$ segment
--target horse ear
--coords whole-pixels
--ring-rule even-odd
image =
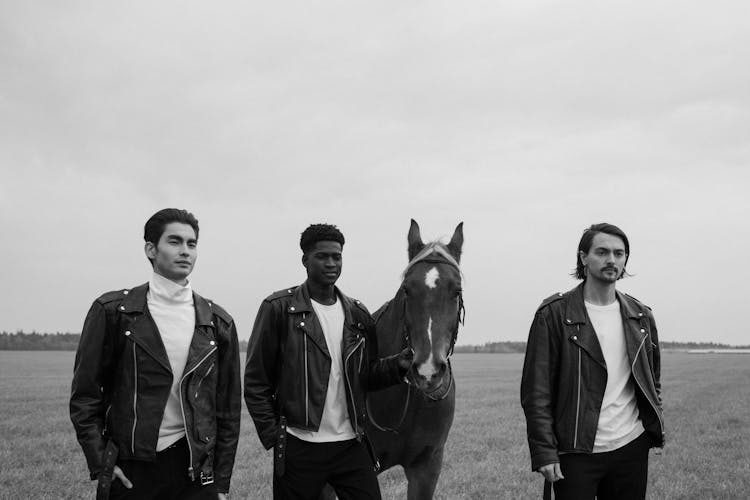
[[[457,226],[451,239],[447,247],[450,252],[456,260],[456,261],[460,261],[464,239],[463,234],[463,221]]]
[[[411,223],[407,238],[408,244],[408,254],[409,260],[412,260],[425,246],[422,240],[419,226],[415,220],[411,218]]]

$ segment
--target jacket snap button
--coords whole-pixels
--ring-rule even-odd
[[[638,314],[639,317],[642,317],[643,315],[642,311],[641,313],[640,311]]]
[[[211,342],[210,340],[210,345],[213,346],[217,343],[216,342],[212,340]]]
[[[126,295],[130,292],[128,290],[124,290],[123,293],[125,295]]]
[[[131,335],[131,331],[127,330],[129,331],[125,331],[124,334],[127,336]]]
[[[124,309],[126,308],[122,305],[118,308],[122,311],[126,310]]]
[[[214,322],[212,321],[210,321],[210,325],[213,326],[214,326]]]
[[[291,294],[292,292],[292,290],[291,289],[286,290],[289,291],[287,292]]]
[[[645,333],[645,329],[640,329],[641,334],[642,333]]]
[[[293,306],[291,306],[290,309],[290,311],[295,311],[295,307]]]
[[[566,319],[567,324],[568,323],[571,323],[571,320],[570,319]]]
[[[578,340],[577,336],[573,336],[572,339],[574,340]]]
[[[357,325],[359,329],[363,328],[363,325],[360,321]]]
[[[300,326],[303,327],[305,326],[305,323],[304,322],[300,322]]]

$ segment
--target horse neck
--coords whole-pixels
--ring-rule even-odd
[[[376,327],[378,343],[378,356],[383,357],[398,353],[404,348],[405,337],[404,336],[404,320],[403,316],[404,304],[401,292],[396,295],[377,319]]]

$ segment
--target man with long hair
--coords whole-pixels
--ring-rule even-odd
[[[545,477],[545,494],[548,498],[552,484],[557,500],[629,500],[644,499],[646,494],[649,448],[664,446],[664,433],[660,377],[660,354],[657,329],[650,308],[616,289],[616,282],[625,275],[630,251],[628,238],[622,230],[611,224],[599,223],[585,230],[578,246],[574,276],[583,282],[568,293],[558,293],[544,300],[537,311],[530,329],[521,383],[521,401],[526,417],[532,469]]]

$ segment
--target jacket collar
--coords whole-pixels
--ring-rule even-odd
[[[127,313],[144,313],[147,306],[147,295],[149,287],[148,282],[129,290],[122,303],[121,311]],[[213,326],[211,302],[201,296],[193,291],[194,306],[196,314],[196,326]]]
[[[586,312],[583,295],[583,282],[568,293],[568,297],[564,320],[567,326],[576,327],[571,337],[575,336],[575,341],[590,353],[591,357],[604,366],[606,366],[600,344]],[[627,295],[616,290],[616,296],[620,306],[620,312],[623,319],[623,326],[627,350],[631,362],[642,340],[644,331],[640,326],[640,320],[645,315],[639,303]]]
[[[147,308],[147,301],[148,283],[144,283],[128,291],[120,307],[120,311],[124,313],[137,313],[138,315],[131,324],[130,334],[135,342],[137,343],[171,373],[171,367],[166,350],[153,320],[145,315]],[[211,302],[194,292],[193,292],[195,315],[195,327],[192,337],[185,368],[186,372],[196,364],[206,351],[215,345],[214,323]]]
[[[583,324],[589,322],[585,307],[583,295],[583,286],[583,282],[569,292],[569,299],[567,303],[565,321],[569,324]],[[616,297],[620,305],[621,312],[624,318],[638,319],[644,317],[644,313],[641,306],[633,299],[626,294],[616,290]]]
[[[288,308],[288,312],[295,313],[300,313],[313,312],[313,310],[307,281],[306,281],[294,291]],[[334,286],[335,293],[342,305],[345,317],[345,324],[350,325],[355,324],[351,312],[353,305],[352,300],[342,292],[338,287]]]

